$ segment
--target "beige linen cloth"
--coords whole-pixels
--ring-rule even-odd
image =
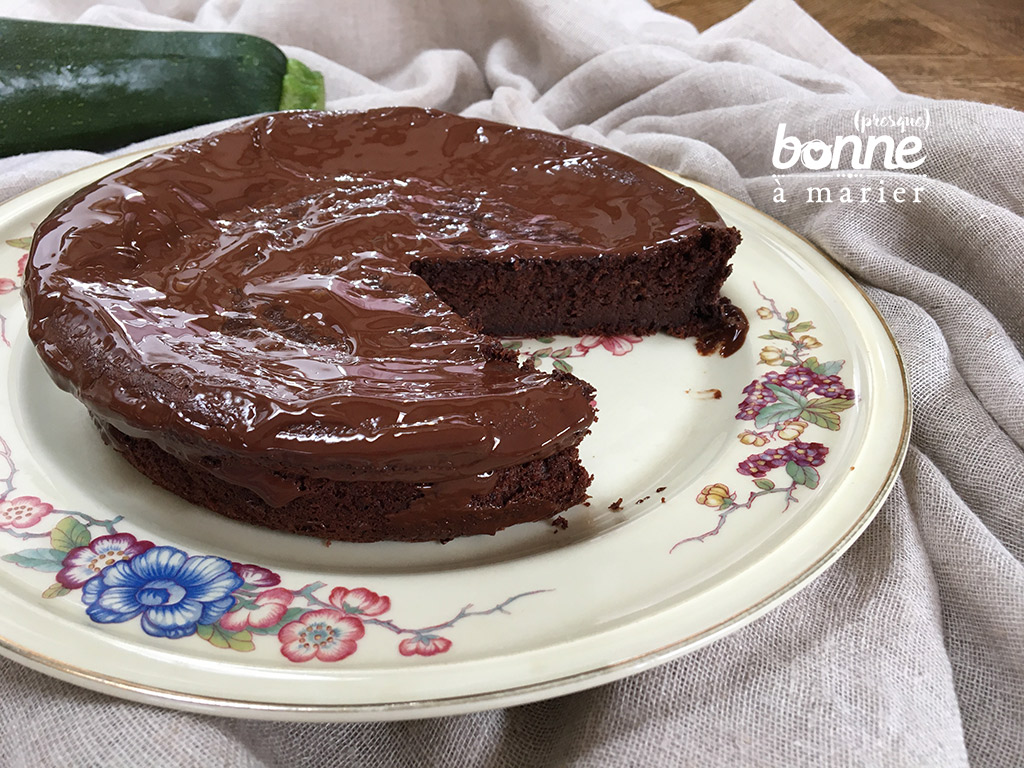
[[[851,271],[876,302],[900,343],[913,389],[914,438],[899,484],[868,532],[813,585],[757,622],[682,659],[614,684],[532,705],[442,719],[372,724],[289,724],[223,719],[171,711],[97,695],[0,660],[0,763],[3,767],[204,765],[234,767],[341,765],[394,766],[1024,766],[1024,296],[1024,113],[973,103],[910,98],[842,46],[789,0],[760,0],[704,34],[635,0],[323,0],[129,0],[93,7],[82,1],[21,0],[5,14],[123,26],[244,31],[267,37],[326,74],[328,106],[341,109],[412,103],[569,133],[700,180],[752,204],[813,240]],[[860,182],[923,186],[920,204],[808,202],[805,187],[849,184],[836,170],[776,169],[771,159],[779,123],[804,141],[852,134],[855,114],[914,116],[928,110],[929,128],[921,133],[925,161],[909,175],[875,165]],[[97,159],[90,153],[67,150],[0,160],[0,200]],[[787,201],[775,202],[780,184]]]

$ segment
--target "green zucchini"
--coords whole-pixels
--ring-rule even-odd
[[[217,120],[283,109],[324,108],[323,76],[286,57],[278,47],[263,38],[235,33],[176,31],[146,31],[0,18],[0,157],[27,152],[71,148],[106,152],[128,143]]]

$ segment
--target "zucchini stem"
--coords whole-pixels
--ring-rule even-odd
[[[282,90],[279,110],[312,109],[323,109],[325,105],[325,94],[324,79],[322,73],[311,69],[301,62],[295,59],[289,58],[286,64],[286,70],[282,82]]]

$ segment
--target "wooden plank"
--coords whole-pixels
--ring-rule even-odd
[[[652,5],[668,13],[691,22],[701,31],[734,14],[747,5],[748,0],[653,0]]]
[[[962,98],[1024,110],[1024,8],[1024,2],[995,0],[868,0],[840,3],[830,0],[799,0],[801,6],[848,48],[887,75],[903,91],[936,98]],[[701,31],[742,9],[747,0],[652,0],[655,7],[693,23]]]
[[[997,0],[916,0],[912,3],[899,0],[881,0],[901,16],[917,21],[952,41],[957,41],[975,54],[1020,56],[1024,55],[1024,45],[1021,41],[1024,34],[1024,4],[1016,0],[1009,2]]]
[[[890,74],[891,79],[904,91],[944,99],[961,99],[994,104],[1019,109],[1024,108],[1024,57],[988,56],[935,57],[929,56],[889,54],[864,57],[867,61],[881,71]]]

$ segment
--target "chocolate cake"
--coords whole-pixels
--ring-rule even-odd
[[[59,206],[38,228],[26,272],[25,294],[30,336],[54,380],[85,403],[106,441],[157,484],[221,514],[278,530],[347,541],[447,539],[551,517],[584,500],[590,478],[576,452],[594,418],[591,386],[571,376],[522,367],[494,336],[668,331],[729,352],[741,343],[746,321],[719,293],[739,237],[697,193],[624,156],[561,136],[411,107],[360,113],[289,112],[260,117],[205,138],[159,152],[84,188]]]

